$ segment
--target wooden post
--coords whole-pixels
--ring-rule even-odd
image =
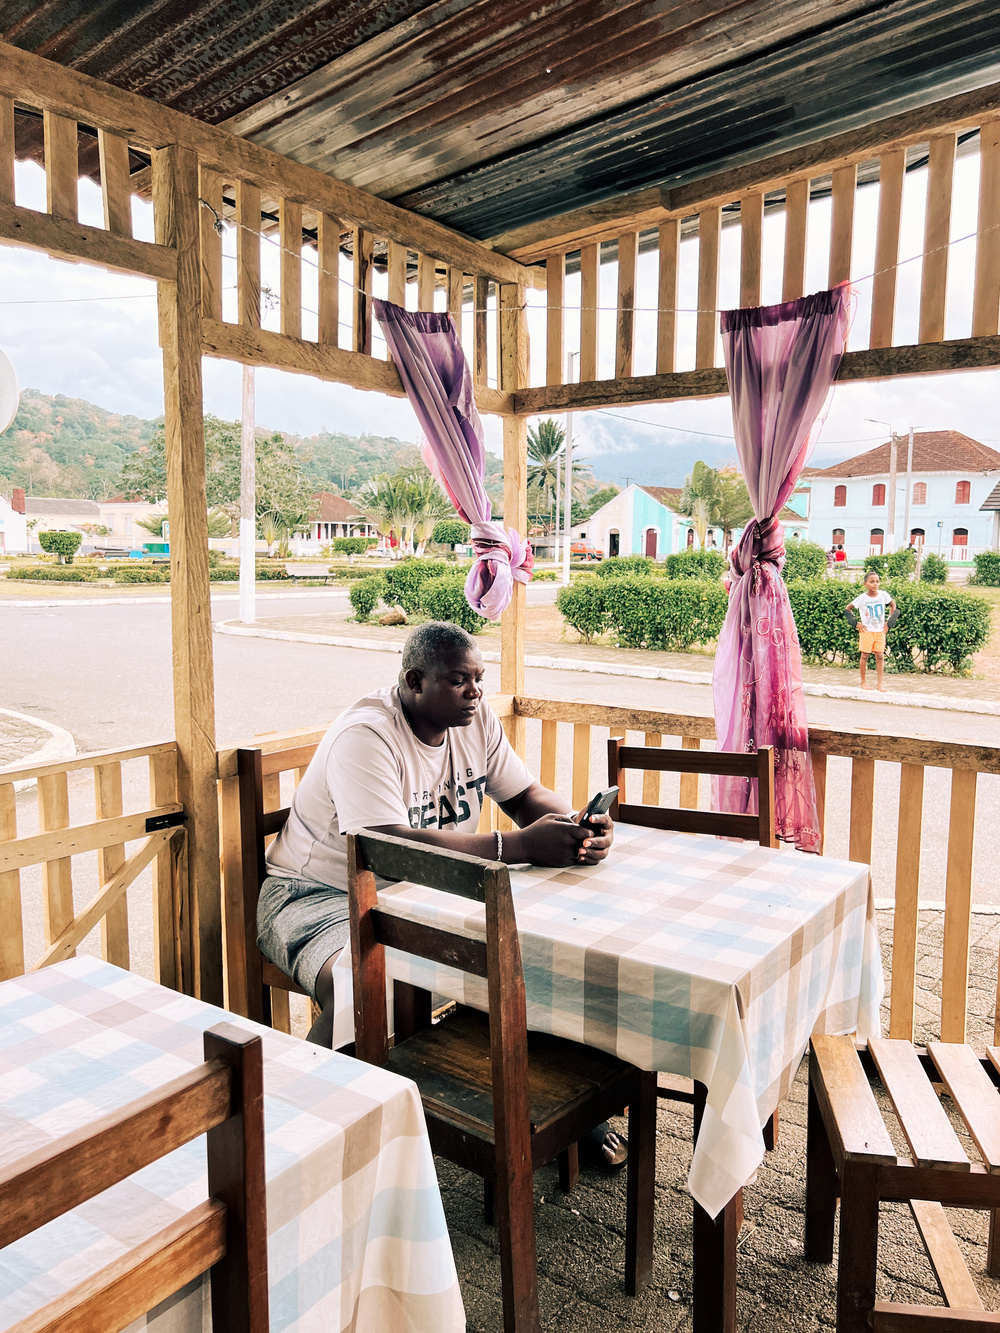
[[[783,271],[782,301],[786,302],[797,299],[804,294],[809,196],[809,179],[790,182],[786,187],[784,252]]]
[[[956,143],[956,136],[954,132],[930,138],[928,172],[918,342],[940,342],[944,339],[948,272],[948,252]]]
[[[129,971],[130,961],[127,894],[122,894],[111,906],[101,921],[102,956],[106,961]],[[98,819],[112,818],[123,814],[122,776],[120,762],[94,766],[95,812]],[[124,865],[126,860],[124,844],[103,847],[98,853],[99,877],[102,886],[111,881]]]
[[[964,1043],[966,1038],[972,878],[977,778],[976,770],[953,769],[948,842],[943,951],[941,1031],[942,1042]]]
[[[0,872],[0,981],[24,974],[24,956],[20,874],[18,870]],[[17,838],[16,805],[13,784],[0,782],[0,843]]]
[[[460,339],[462,334],[464,287],[465,275],[463,270],[454,266],[450,266],[447,271],[447,309],[452,316]]]
[[[236,190],[238,323],[251,327],[261,327],[260,237],[261,201],[259,188],[239,180]],[[199,383],[199,413],[201,410],[201,396]]]
[[[45,110],[43,117],[44,148],[46,180],[47,212],[54,217],[75,222],[78,217],[78,135],[76,122]]]
[[[564,365],[564,337],[565,321],[564,296],[565,254],[548,257],[546,265],[547,281],[546,299],[547,303],[546,384],[559,385],[563,383]]]
[[[600,251],[599,244],[585,245],[581,250],[581,314],[580,337],[580,382],[596,380],[598,371],[598,322]]]
[[[900,769],[899,809],[898,816],[895,897],[892,944],[892,986],[889,1037],[912,1040],[913,1032],[919,889],[924,771],[923,765],[902,763]]]
[[[371,233],[361,228],[354,228],[354,298],[353,347],[355,351],[371,356],[373,315],[371,300],[373,273],[372,259],[374,239]]]
[[[13,204],[15,200],[15,186],[14,165],[15,157],[14,126],[14,99],[5,95],[0,97],[0,204]]]
[[[558,765],[558,722],[550,719],[544,719],[541,724],[541,748],[539,778],[540,784],[553,792],[556,788]]]
[[[434,258],[418,253],[418,265],[417,288],[418,294],[417,307],[419,311],[434,312],[434,301],[436,270]]]
[[[500,288],[500,389],[513,394],[527,385],[528,345],[524,287],[504,283]],[[504,524],[524,537],[527,531],[527,419],[508,415],[503,418],[504,466]],[[501,619],[501,692],[515,697],[524,693],[525,622],[526,586],[515,580],[512,599]],[[525,750],[525,719],[512,711],[502,724],[513,747],[522,758]]]
[[[721,210],[717,205],[702,210],[699,214],[699,259],[698,310],[696,326],[696,369],[710,368],[715,365],[717,336],[719,326],[718,299],[719,256],[721,233]]]
[[[761,261],[762,249],[763,193],[755,192],[744,197],[740,204],[741,234],[741,306],[745,308],[759,306],[761,301]]]
[[[872,847],[874,790],[875,784],[875,760],[854,758],[852,762],[850,817],[849,860],[870,865]]]
[[[590,786],[591,750],[591,725],[586,723],[574,723],[573,730],[572,781],[572,802],[575,808],[581,810],[587,803],[591,794]]]
[[[396,242],[389,241],[387,251],[388,297],[390,302],[403,308],[406,306],[406,287],[407,253],[406,247]]]
[[[190,991],[193,968],[188,899],[186,888],[186,840],[175,836],[155,858],[153,873],[154,976],[158,984],[174,989]],[[149,761],[150,805],[172,804],[177,801],[178,756],[173,751],[151,755]]]
[[[852,253],[854,212],[857,171],[856,164],[834,170],[832,177],[832,212],[828,283],[831,288],[850,279]]]
[[[675,364],[677,282],[679,262],[679,221],[671,218],[659,227],[658,248],[659,253],[657,337],[657,374],[673,373]]]
[[[973,337],[997,335],[1000,309],[1000,122],[994,120],[980,128],[980,173],[974,305],[971,333]]]
[[[616,353],[616,378],[625,378],[634,375],[634,347],[636,270],[638,259],[638,232],[627,232],[618,237],[618,299]]]
[[[282,334],[301,339],[301,312],[302,308],[301,289],[302,206],[299,202],[282,198],[280,202],[280,326]]]
[[[131,202],[128,141],[126,135],[98,129],[99,156],[105,228],[114,235],[132,237]]]
[[[193,994],[213,1004],[223,1003],[223,976],[214,692],[201,365],[201,301],[197,154],[189,149],[174,144],[153,153],[153,195],[157,242],[177,251],[177,281],[158,283],[160,341],[163,350],[166,460],[170,531],[174,709],[178,756],[178,796],[188,816],[188,896],[193,943]]]
[[[643,772],[642,799],[643,803],[649,805],[659,805],[661,800],[661,787],[662,771],[649,769]],[[658,748],[662,747],[662,737],[660,733],[654,733],[646,732],[644,738],[644,742],[647,747]]]
[[[893,334],[900,224],[903,186],[905,175],[905,150],[900,149],[883,155],[880,160],[879,198],[876,249],[869,346],[875,348],[891,346]]]
[[[684,808],[697,809],[699,804],[700,786],[700,776],[696,773],[687,773],[680,776],[679,790],[679,805]],[[700,750],[701,744],[699,737],[684,736],[681,740],[682,749],[689,750]]]
[[[339,343],[340,236],[341,228],[340,221],[320,212],[317,223],[318,293],[318,339],[321,344],[337,347]]]
[[[223,178],[216,172],[201,166],[199,173],[201,198],[211,205],[211,209],[201,205],[199,215],[200,241],[202,265],[202,312],[205,318],[222,321],[223,315],[222,237],[216,230],[217,215],[221,216],[223,204]]]
[[[487,278],[478,275],[474,276],[474,365],[473,369],[474,383],[478,385],[486,385],[488,381],[488,299],[489,283]]]

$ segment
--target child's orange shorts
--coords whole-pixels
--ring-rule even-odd
[[[878,654],[885,653],[886,635],[885,631],[877,632],[861,629],[859,633],[859,645],[861,653],[867,653],[874,652]]]

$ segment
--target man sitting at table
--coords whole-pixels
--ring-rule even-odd
[[[453,623],[433,622],[414,628],[405,642],[398,684],[375,692],[348,708],[329,729],[294,794],[286,824],[270,848],[258,906],[259,943],[263,953],[316,999],[322,1011],[309,1033],[310,1041],[331,1046],[334,1014],[333,964],[350,939],[345,834],[368,829],[487,859],[552,866],[594,864],[606,857],[614,835],[608,815],[597,817],[604,830],[597,836],[573,821],[567,801],[537,783],[509,743],[496,716],[483,700],[484,661],[473,637]],[[484,796],[488,794],[519,827],[505,834],[476,832]],[[601,1134],[600,1157],[614,1167],[624,1160],[624,1147],[613,1135]]]

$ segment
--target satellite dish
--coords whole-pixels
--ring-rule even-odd
[[[0,349],[0,434],[7,430],[13,421],[18,411],[20,393],[16,373],[13,365],[8,356]]]

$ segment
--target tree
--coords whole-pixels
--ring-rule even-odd
[[[744,480],[734,467],[720,469],[717,474],[718,481],[716,503],[715,522],[723,528],[724,540],[724,548],[727,552],[732,542],[732,529],[745,526],[748,520],[753,517],[753,510]]]
[[[620,489],[612,483],[594,492],[581,504],[573,504],[572,522],[574,526],[590,517],[606,504],[615,498],[620,493]]]
[[[691,473],[687,475],[680,497],[665,496],[665,503],[676,512],[691,519],[700,547],[705,549],[708,527],[716,525],[719,499],[719,476],[715,470],[699,460],[694,465]]]
[[[446,545],[464,544],[468,542],[470,530],[469,525],[456,518],[443,518],[436,523],[431,538],[435,543]]]
[[[527,489],[528,515],[537,522],[552,524],[560,478],[564,471],[565,445],[565,430],[551,417],[538,423],[537,427],[529,429],[527,439]],[[585,482],[591,478],[589,465],[582,460],[573,460],[572,490],[575,495],[580,493]]]
[[[41,547],[45,552],[56,555],[59,564],[71,564],[75,554],[82,542],[82,534],[78,531],[51,530],[39,532],[38,536]]]

